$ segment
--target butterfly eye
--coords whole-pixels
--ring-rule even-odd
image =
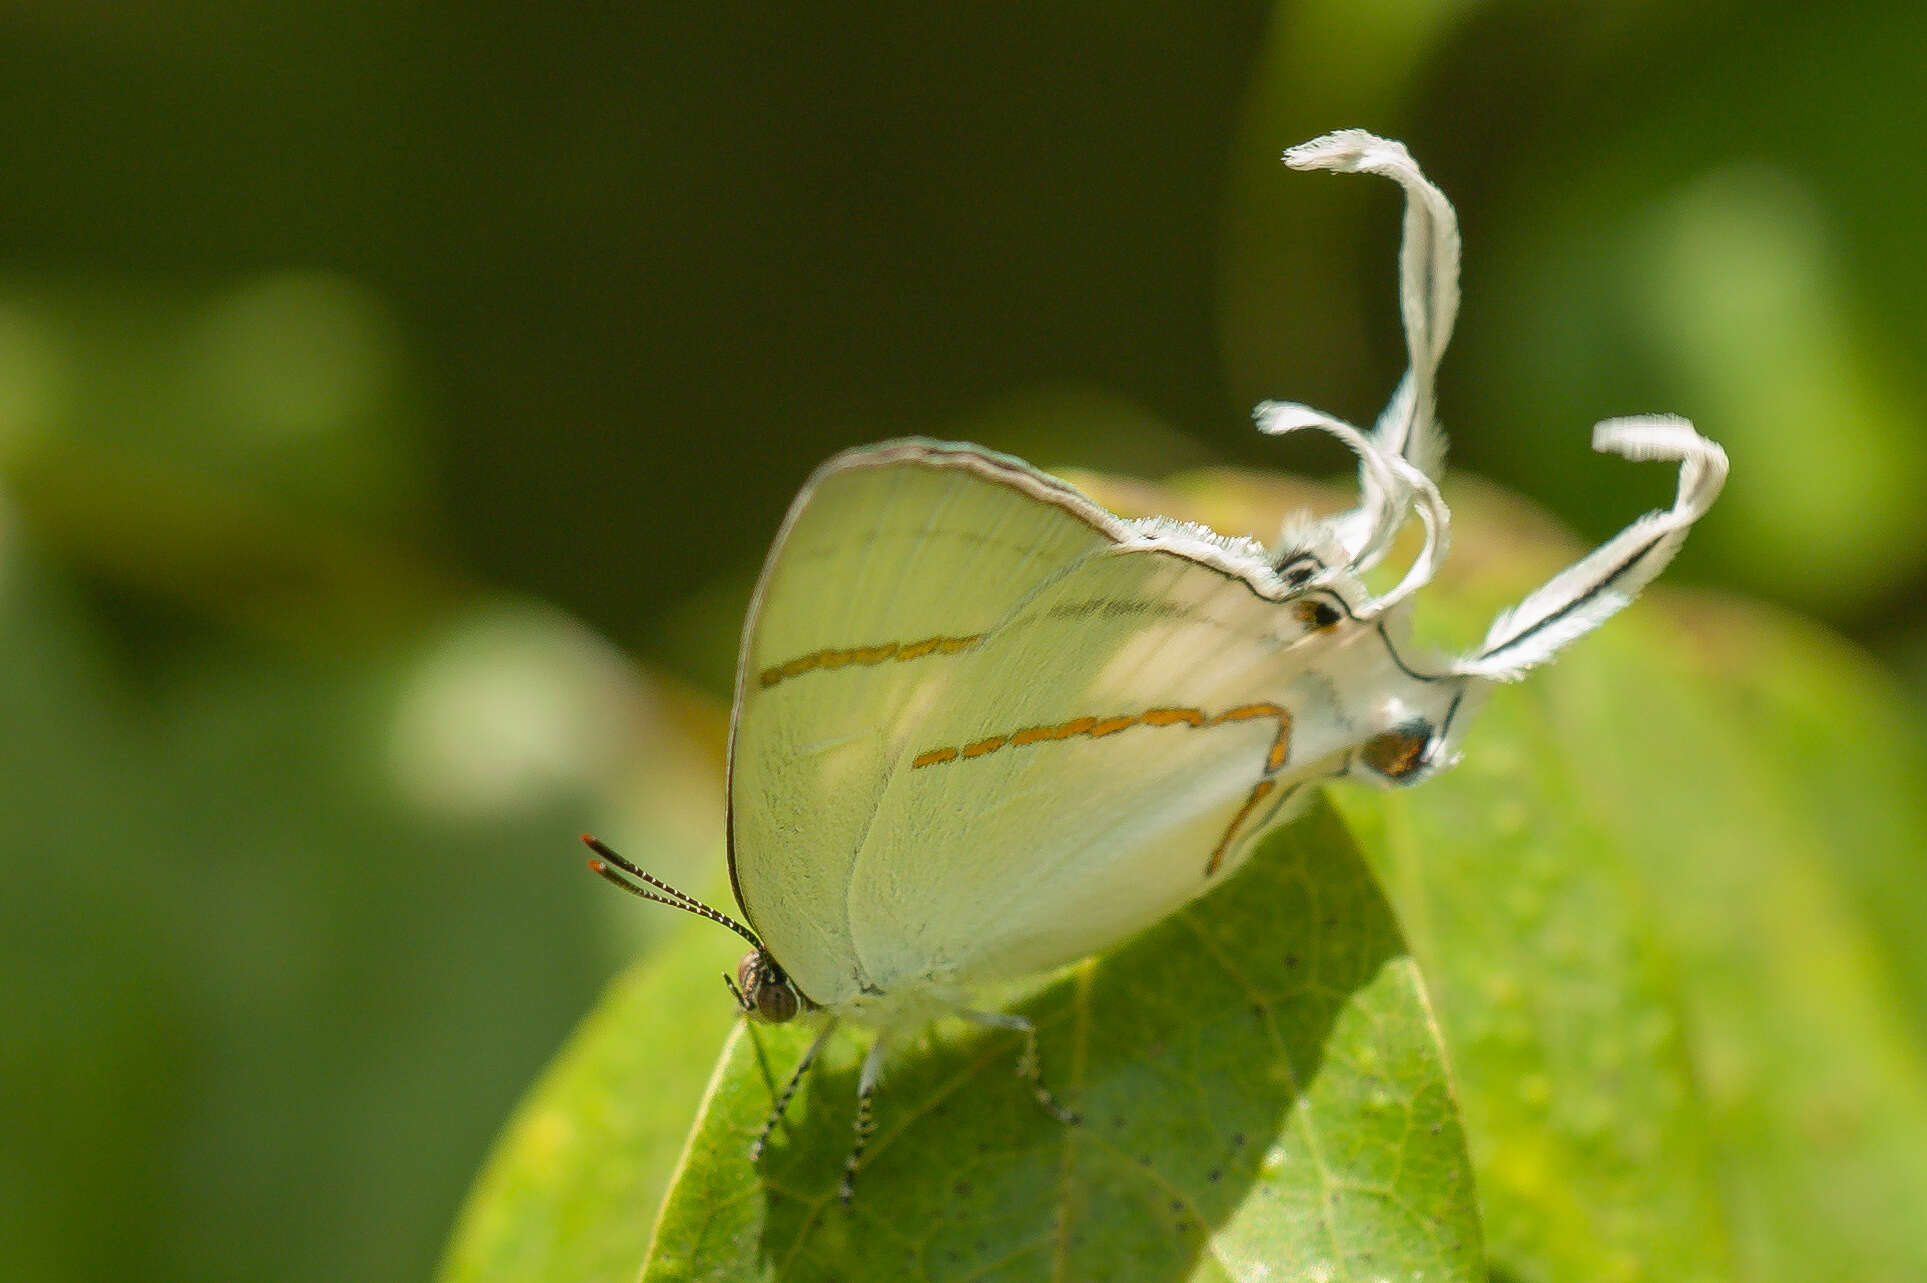
[[[1360,747],[1360,758],[1368,768],[1389,780],[1396,782],[1407,782],[1425,766],[1434,731],[1433,725],[1422,719],[1417,719],[1373,736]]]
[[[743,959],[738,968],[738,984],[744,999],[746,1011],[760,1021],[768,1023],[786,1023],[797,1015],[801,1005],[797,991],[788,978],[762,950],[752,950]]]

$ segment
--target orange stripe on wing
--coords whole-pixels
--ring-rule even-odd
[[[1279,728],[1265,758],[1265,774],[1274,773],[1284,765],[1289,753],[1291,718],[1287,709],[1274,703],[1260,702],[1237,706],[1211,717],[1195,707],[1168,707],[1149,710],[1141,714],[1104,717],[1082,716],[1059,724],[1026,727],[1009,734],[989,737],[961,747],[930,750],[913,758],[913,767],[984,756],[1005,746],[1022,747],[1086,736],[1095,739],[1115,734],[1137,725],[1201,727],[1270,717],[1278,720]]]
[[[1266,774],[1274,773],[1283,766],[1288,756],[1292,721],[1289,712],[1280,706],[1270,702],[1258,702],[1237,707],[1219,714],[1212,719],[1212,724],[1272,717],[1278,720],[1279,728],[1266,758]]]
[[[1265,702],[1259,702],[1236,707],[1218,714],[1211,719],[1213,724],[1272,716],[1281,717],[1286,715],[1285,710],[1276,704]]]
[[[1009,739],[1012,746],[1022,746],[1037,743],[1064,740],[1091,732],[1098,722],[1095,717],[1085,716],[1054,726],[1043,726],[1026,728],[1012,734]]]
[[[852,665],[873,666],[894,658],[900,662],[913,660],[934,654],[955,654],[970,649],[982,640],[982,633],[955,637],[939,636],[908,644],[889,642],[846,649],[829,648],[810,653],[762,670],[759,674],[759,684],[765,688],[818,669],[831,671]]]
[[[1204,872],[1206,877],[1212,876],[1219,868],[1239,829],[1262,800],[1272,792],[1277,782],[1270,778],[1263,778],[1257,782],[1227,829],[1208,861]]]
[[[1276,787],[1274,776],[1288,761],[1292,721],[1289,710],[1275,703],[1261,701],[1235,706],[1214,715],[1189,707],[1161,707],[1138,714],[1103,717],[1083,716],[1058,724],[1027,727],[1006,735],[993,735],[960,747],[944,746],[914,756],[911,764],[913,769],[987,756],[1007,746],[1022,747],[1086,736],[1095,739],[1115,734],[1137,725],[1202,727],[1274,718],[1279,727],[1266,754],[1262,777],[1253,787],[1210,856],[1205,869],[1206,877],[1216,874],[1242,828],[1259,805]]]

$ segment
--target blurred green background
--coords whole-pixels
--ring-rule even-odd
[[[785,504],[811,466],[838,447],[906,432],[974,438],[1040,462],[1155,475],[1209,461],[1333,470],[1340,458],[1258,438],[1247,408],[1276,395],[1368,422],[1403,361],[1391,285],[1399,203],[1391,186],[1287,173],[1281,148],[1342,125],[1400,136],[1458,205],[1467,244],[1465,305],[1440,396],[1457,466],[1507,482],[1597,537],[1666,496],[1666,473],[1594,460],[1586,429],[1607,415],[1676,410],[1730,449],[1735,480],[1671,576],[1785,602],[1844,631],[1921,686],[1927,675],[1927,256],[1919,252],[1927,10],[1898,3],[1345,3],[1011,7],[10,4],[0,21],[0,937],[0,1276],[10,1280],[421,1279],[500,1118],[610,973],[667,926],[584,875],[571,835],[594,827],[673,880],[718,885],[720,717],[747,587]]]

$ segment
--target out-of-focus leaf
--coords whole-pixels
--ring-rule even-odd
[[[1643,884],[1673,957],[1740,1267],[1753,1278],[1795,1280],[1830,1277],[1899,1281],[1927,1277],[1927,1230],[1917,1213],[1927,1202],[1927,1048],[1920,1011],[1903,1000],[1919,993],[1919,942],[1927,936],[1920,816],[1927,776],[1889,690],[1888,715],[1860,719],[1877,676],[1840,645],[1761,610],[1733,608],[1694,612],[1684,629],[1653,619],[1600,647],[1598,657],[1547,690],[1556,715],[1597,715],[1602,734],[1564,744],[1590,813],[1611,831]],[[1857,741],[1855,748],[1819,769],[1805,769],[1816,750]],[[1858,772],[1849,764],[1862,755],[1883,759]],[[1650,695],[1629,698],[1638,681]]]
[[[507,717],[460,722],[476,745],[465,763],[494,786],[492,796],[443,791],[431,805],[416,775],[432,754],[397,726],[432,659],[428,645],[331,662],[227,642],[130,657],[125,636],[26,539],[8,530],[0,542],[0,871],[9,892],[0,908],[0,1016],[10,1033],[0,1054],[0,1275],[10,1279],[227,1277],[308,1280],[425,1275],[497,1119],[591,994],[591,979],[621,953],[596,913],[613,897],[582,868],[570,850],[594,783],[623,774],[625,751],[647,739],[684,761],[706,762],[702,739],[637,706],[602,655],[584,655],[582,629],[541,610],[475,612],[522,621],[521,663],[471,666],[442,698],[506,705]],[[112,1207],[113,1232],[73,1237],[71,1225],[95,1222]],[[711,795],[685,788],[681,805],[702,813]],[[580,728],[591,720],[617,727],[605,737]]]
[[[442,1283],[523,1280],[625,1283],[634,1279],[702,1086],[736,1011],[719,975],[724,959],[715,926],[693,921],[611,986],[514,1116],[470,1194],[440,1272]]]
[[[1752,607],[1675,600],[1661,591],[1517,688],[1498,691],[1466,743],[1466,762],[1421,792],[1378,799],[1350,794],[1342,804],[1376,856],[1433,987],[1459,1079],[1494,1259],[1515,1279],[1615,1278],[1906,1279],[1927,1276],[1927,1233],[1908,1209],[1927,1205],[1927,1068],[1919,1000],[1927,910],[1919,851],[1927,776],[1899,694],[1867,662],[1816,627]],[[1474,555],[1459,603],[1435,602],[1464,635],[1559,563],[1536,523],[1476,492],[1455,503],[1461,522],[1535,554],[1505,561]]]

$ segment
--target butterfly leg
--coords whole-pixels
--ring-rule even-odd
[[[991,1027],[1021,1031],[1024,1036],[1023,1049],[1018,1059],[1017,1072],[1028,1084],[1038,1102],[1062,1123],[1080,1122],[1079,1114],[1060,1103],[1042,1080],[1038,1055],[1035,1023],[1026,1017],[1003,1012],[985,1012],[959,1008],[957,1014],[971,1022]]]
[[[751,1162],[759,1161],[771,1134],[784,1115],[804,1076],[836,1027],[836,1021],[830,1020],[811,1044],[787,1081],[758,1135],[750,1148]]]
[[[879,1034],[863,1064],[859,1079],[858,1104],[853,1148],[847,1158],[838,1191],[839,1201],[847,1206],[853,1198],[855,1177],[875,1125],[872,1107],[872,1098],[885,1053],[886,1039]]]

